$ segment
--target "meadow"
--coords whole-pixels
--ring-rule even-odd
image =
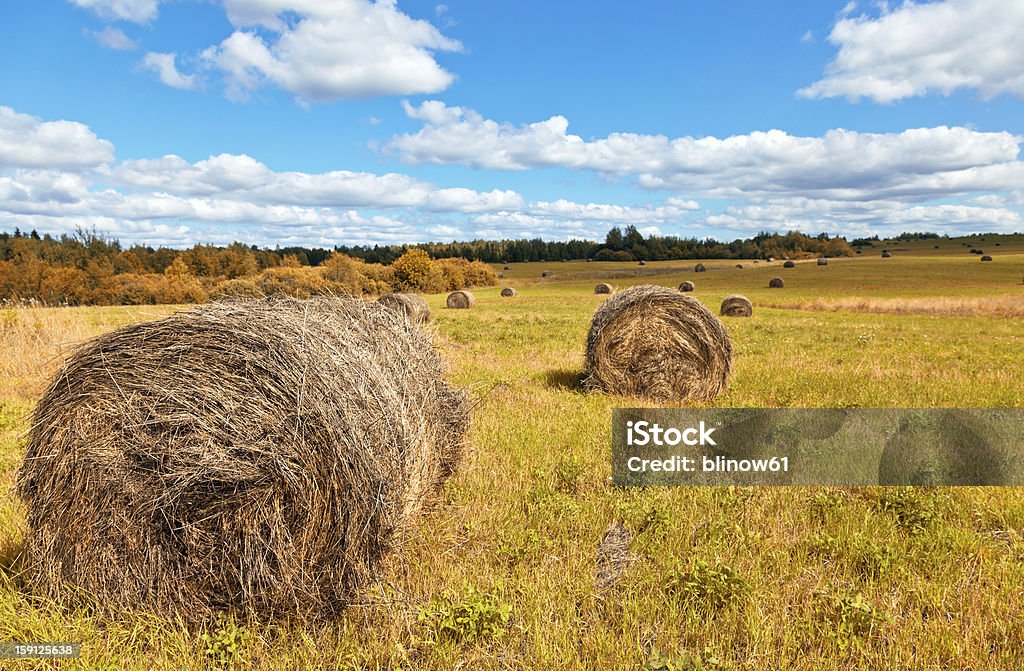
[[[604,297],[593,294],[594,283],[678,285],[684,279],[696,283],[695,296],[714,311],[727,294],[742,293],[754,303],[753,317],[726,319],[736,352],[730,389],[713,404],[729,407],[1024,407],[1024,237],[988,236],[984,243],[976,239],[883,243],[819,268],[812,259],[783,270],[781,261],[705,261],[708,272],[693,273],[693,262],[513,264],[496,287],[477,290],[475,309],[447,310],[442,295],[429,296],[437,342],[451,366],[450,380],[469,389],[475,406],[465,459],[440,496],[411,529],[362,599],[332,626],[221,620],[201,633],[142,612],[102,621],[83,606],[67,607],[26,594],[17,576],[25,513],[12,494],[30,411],[70,345],[122,324],[165,316],[179,307],[0,308],[0,641],[82,641],[82,658],[60,663],[60,668],[608,669],[1015,669],[1024,665],[1024,491],[1013,488],[614,488],[609,484],[611,408],[644,405],[633,399],[586,394],[580,386],[586,331]],[[606,529],[617,521],[632,533],[625,571],[612,587],[597,587],[598,549]],[[984,264],[963,245],[965,241],[995,257]],[[10,668],[51,668],[44,662],[17,661]],[[785,279],[785,289],[767,288],[774,275]],[[518,289],[515,298],[498,296],[505,285]]]

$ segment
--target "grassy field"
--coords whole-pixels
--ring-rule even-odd
[[[709,261],[707,273],[694,274],[691,263],[516,263],[497,287],[476,291],[478,306],[468,311],[445,310],[442,296],[429,296],[439,343],[451,364],[453,382],[469,387],[476,403],[466,459],[438,500],[409,533],[361,602],[335,625],[317,628],[226,620],[201,633],[139,613],[101,623],[83,609],[66,609],[24,593],[16,576],[24,513],[13,497],[13,478],[22,453],[27,416],[68,345],[127,322],[164,316],[175,307],[0,310],[0,640],[83,641],[83,657],[66,668],[181,668],[640,669],[1019,669],[1024,658],[1024,492],[1009,488],[961,489],[694,488],[623,490],[610,487],[610,409],[637,401],[582,393],[579,387],[586,330],[603,297],[592,294],[594,283],[676,285],[685,278],[697,283],[694,295],[715,311],[726,294],[744,293],[755,305],[753,318],[727,320],[736,350],[733,380],[718,406],[831,407],[1024,407],[1024,243],[1019,236],[965,239],[995,257],[983,264],[959,240],[880,244],[857,257],[782,269],[781,262]],[[618,586],[603,592],[595,588],[596,552],[604,531],[617,520],[632,531],[629,566]],[[499,298],[502,286],[516,286],[518,297]],[[785,289],[767,289],[772,276],[784,277]],[[47,668],[41,663],[17,662],[13,669]]]

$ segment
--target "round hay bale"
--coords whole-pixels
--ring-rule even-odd
[[[504,278],[504,274],[503,272],[499,272],[497,275],[497,276],[499,279],[503,279]]]
[[[418,294],[410,293],[392,293],[381,296],[377,301],[387,307],[397,310],[408,318],[412,323],[424,323],[430,320],[431,315],[429,306],[424,298]]]
[[[475,297],[469,290],[461,290],[450,293],[446,300],[446,306],[451,309],[468,309],[473,307],[476,303]]]
[[[784,268],[794,268],[796,264],[792,261],[785,261],[783,265]]]
[[[696,299],[664,287],[643,285],[621,291],[606,301],[595,313],[588,335],[585,363],[587,389],[618,395],[639,397],[659,401],[699,402],[713,399],[726,388],[732,363],[732,344],[723,323]]]
[[[730,295],[723,300],[720,309],[720,315],[732,317],[748,317],[752,316],[752,304],[745,296],[739,295]]]
[[[611,284],[605,283],[600,283],[595,286],[594,293],[597,294],[610,294],[614,293],[614,289]]]
[[[940,246],[939,245],[935,245],[934,244],[933,249],[940,249]]]
[[[827,266],[828,264],[828,260],[824,258],[818,258],[816,262],[817,266]]]
[[[83,591],[94,595],[101,609],[137,608],[203,622],[219,609],[244,611],[260,617],[322,619],[338,616],[399,540],[403,529],[456,466],[468,420],[467,397],[444,382],[442,361],[428,334],[380,303],[334,298],[309,300],[281,299],[211,303],[158,320],[130,325],[87,342],[67,360],[36,407],[17,486],[27,510],[26,574],[34,591],[56,598]]]
[[[980,258],[982,262],[989,262],[993,260],[993,257],[989,255],[984,255]]]
[[[767,261],[770,262],[774,262],[775,260],[775,258],[773,257],[768,257]]]
[[[782,278],[778,277],[772,277],[769,282],[769,288],[784,288],[784,282]]]
[[[593,259],[592,258],[588,258],[587,257],[586,262],[593,262]]]
[[[743,269],[743,265],[741,264],[736,264],[735,267],[737,269]]]
[[[643,260],[640,260],[639,263],[640,266],[645,266],[646,264],[647,263]]]
[[[694,268],[694,272],[706,272],[706,267],[701,263],[697,263]]]
[[[542,271],[541,276],[543,278],[549,277],[553,274],[551,271],[545,270],[546,271]]]
[[[511,270],[510,266],[508,265],[504,265],[503,268],[504,272],[505,271]]]
[[[514,297],[517,293],[515,289],[511,287],[507,287],[502,289],[501,294],[500,292],[501,297]]]
[[[694,283],[690,281],[682,281],[678,288],[679,292],[690,292],[694,291],[695,287]]]
[[[857,249],[855,253],[859,255],[863,253],[861,249]]]
[[[883,250],[882,254],[881,252],[881,257],[884,258],[890,258],[891,256],[890,252],[887,250]]]
[[[755,264],[759,264],[760,262],[760,260],[756,259],[752,261]]]

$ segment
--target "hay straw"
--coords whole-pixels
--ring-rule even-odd
[[[461,290],[450,293],[446,300],[446,306],[451,309],[468,309],[473,307],[476,303],[475,297],[469,290]]]
[[[204,620],[220,609],[242,610],[259,617],[334,618],[373,575],[405,526],[457,465],[468,416],[466,396],[444,382],[442,362],[427,333],[378,303],[351,299],[274,299],[212,303],[159,320],[130,325],[87,342],[65,364],[37,406],[17,487],[28,511],[27,556],[30,587],[55,599],[76,588],[95,595],[102,609],[133,608],[178,614],[188,621]]]
[[[658,401],[700,402],[712,399],[726,388],[731,367],[732,345],[724,325],[696,299],[664,287],[642,285],[619,292],[606,301],[595,313],[588,336],[586,358],[586,387],[591,390],[626,396],[635,396]]]
[[[424,323],[430,320],[431,315],[429,306],[424,298],[418,294],[408,293],[392,293],[381,296],[378,300],[378,302],[405,315],[410,320],[414,323]]]
[[[744,296],[735,294],[727,297],[723,300],[720,309],[720,315],[732,317],[748,317],[752,316],[752,303]]]
[[[597,294],[610,294],[614,293],[614,289],[611,284],[605,283],[600,283],[595,286],[594,293]]]

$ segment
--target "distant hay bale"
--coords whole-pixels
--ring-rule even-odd
[[[614,289],[611,284],[605,283],[600,283],[595,286],[594,293],[597,294],[610,294],[614,293]]]
[[[678,288],[679,292],[690,292],[694,291],[695,287],[694,283],[690,281],[682,281]]]
[[[595,313],[588,335],[585,363],[587,389],[616,395],[633,396],[659,401],[701,402],[713,399],[727,387],[732,358],[732,344],[723,323],[696,299],[665,287],[642,285],[624,290],[609,298]]]
[[[461,290],[450,293],[446,300],[446,306],[451,309],[468,309],[473,307],[476,303],[475,297],[469,290]]]
[[[317,619],[334,618],[355,598],[418,511],[456,466],[468,420],[467,397],[444,382],[444,367],[430,335],[380,303],[334,298],[253,300],[211,303],[158,320],[129,325],[86,343],[67,360],[36,407],[16,490],[27,507],[26,576],[32,591],[55,598],[82,591],[94,595],[101,610],[134,609],[180,615],[188,621],[207,621],[216,610],[246,611],[259,617]]]
[[[503,279],[504,277],[504,272],[499,272],[498,274],[497,272],[497,276],[499,279]]]
[[[741,264],[736,264],[735,267],[737,269],[743,269],[743,265]]]
[[[517,293],[515,289],[511,287],[507,287],[502,289],[501,294],[500,292],[501,297],[514,297]]]
[[[861,249],[858,249],[854,252],[859,255],[863,253]]]
[[[504,265],[503,268],[504,272],[505,271],[511,270],[510,266],[508,265]]]
[[[985,262],[989,262],[993,260],[993,257],[989,255],[984,255],[981,257],[981,261]]]
[[[758,264],[761,262],[757,259],[756,259],[752,261],[754,262],[752,263],[756,264]]]
[[[387,307],[398,310],[414,323],[424,323],[430,320],[431,315],[429,306],[424,298],[420,295],[412,293],[392,293],[381,296],[377,301]]]
[[[784,268],[794,268],[796,264],[792,261],[785,261],[783,265]]]
[[[586,262],[593,262],[593,259],[592,258],[588,258],[587,257]]]
[[[645,266],[646,264],[647,263],[643,260],[640,260],[639,263],[640,266]]]
[[[934,244],[933,249],[939,249],[940,247],[939,245],[935,245]]]
[[[891,256],[890,252],[887,250],[883,250],[881,254],[882,259],[883,258],[890,258]]]
[[[553,274],[552,271],[544,270],[546,271],[542,271],[541,276],[543,278],[549,277]]]
[[[706,267],[701,263],[697,263],[694,268],[694,272],[704,272],[706,271]]]
[[[770,256],[767,260],[769,262],[774,262],[775,260],[775,258]]]
[[[772,277],[769,282],[769,288],[784,288],[784,282],[782,278],[778,277]]]
[[[828,260],[824,258],[818,258],[816,262],[818,266],[827,266],[828,264]]]
[[[752,303],[744,296],[736,294],[726,297],[723,301],[720,308],[720,315],[732,317],[748,317],[752,316]]]

